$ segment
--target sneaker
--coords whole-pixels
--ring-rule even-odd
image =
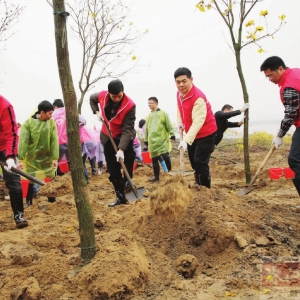
[[[18,212],[20,213],[16,214],[14,218],[16,223],[16,227],[20,229],[28,226],[28,222],[24,219],[23,214],[22,212]]]
[[[102,173],[102,169],[100,167],[98,170],[98,175],[101,175]]]
[[[6,200],[10,200],[10,196],[8,195],[3,198]]]

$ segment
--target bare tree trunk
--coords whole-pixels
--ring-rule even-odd
[[[81,114],[81,110],[84,98],[86,94],[86,91],[82,91],[80,94],[80,98],[77,105],[78,113]]]
[[[250,183],[251,181],[250,159],[249,154],[249,138],[248,140],[249,134],[249,126],[248,128],[249,120],[249,110],[246,110],[245,114],[246,116],[244,124],[244,134],[243,138],[244,156],[245,173],[246,183]],[[237,69],[242,88],[243,93],[244,103],[249,103],[249,97],[245,80],[242,69],[241,60],[241,53],[239,49],[236,49],[236,59]]]
[[[65,11],[65,7],[64,0],[53,0],[54,15],[55,33],[57,60],[60,79],[66,110],[67,129],[69,154],[71,163],[71,171],[75,200],[79,223],[79,230],[81,250],[81,257],[83,261],[87,262],[95,256],[95,239],[92,212],[87,191],[87,184],[84,178],[83,163],[82,164],[81,147],[79,137],[79,124],[77,106],[77,101],[70,68],[67,37],[66,22],[67,14]]]

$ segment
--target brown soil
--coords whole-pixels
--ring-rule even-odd
[[[1,299],[45,300],[110,299],[159,300],[226,299],[232,295],[237,299],[291,299],[279,296],[273,287],[264,290],[261,279],[268,278],[265,267],[262,278],[262,266],[267,257],[285,257],[296,261],[300,251],[300,214],[292,210],[293,205],[300,203],[299,198],[291,180],[282,179],[275,181],[270,181],[267,169],[271,167],[287,167],[288,146],[276,150],[260,175],[252,192],[245,196],[240,196],[235,193],[244,187],[244,177],[243,154],[231,149],[215,151],[211,160],[212,188],[208,189],[194,185],[193,175],[185,177],[185,181],[180,182],[178,178],[162,173],[160,183],[150,183],[146,181],[154,175],[150,166],[141,166],[135,170],[133,180],[137,187],[145,186],[149,192],[149,198],[113,208],[108,208],[107,204],[114,200],[114,193],[106,172],[99,176],[90,176],[89,195],[94,217],[97,254],[88,265],[81,265],[77,214],[70,176],[63,176],[48,184],[25,212],[25,216],[29,223],[27,228],[19,230],[15,229],[9,200],[0,201],[0,273]],[[166,199],[166,185],[171,185],[171,191],[176,198],[186,189],[181,213],[171,220],[155,216],[149,203],[162,194]],[[257,147],[251,153],[251,165],[253,175],[269,150]],[[172,154],[173,170],[179,170],[179,160],[177,154]],[[46,193],[57,196],[57,203],[47,203]],[[191,170],[186,157],[185,170]]]

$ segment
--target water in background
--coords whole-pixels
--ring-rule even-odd
[[[249,133],[251,134],[255,132],[266,132],[275,136],[276,135],[278,131],[280,126],[281,120],[274,120],[270,121],[252,121],[249,127]],[[244,135],[243,134],[244,127],[242,126],[238,128],[229,128],[224,134],[224,138],[240,138]],[[293,134],[294,130],[295,132],[295,128],[293,125],[288,132],[288,134]]]

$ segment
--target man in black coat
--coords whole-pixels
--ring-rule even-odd
[[[217,146],[221,141],[223,137],[224,132],[229,128],[232,128],[239,127],[244,124],[244,117],[238,122],[229,122],[228,119],[235,116],[239,115],[243,112],[247,110],[249,108],[249,104],[248,103],[244,103],[244,104],[240,110],[237,110],[233,111],[233,107],[231,105],[227,104],[223,106],[221,111],[219,111],[214,114],[216,120],[217,126],[217,135],[215,138],[215,145]]]

